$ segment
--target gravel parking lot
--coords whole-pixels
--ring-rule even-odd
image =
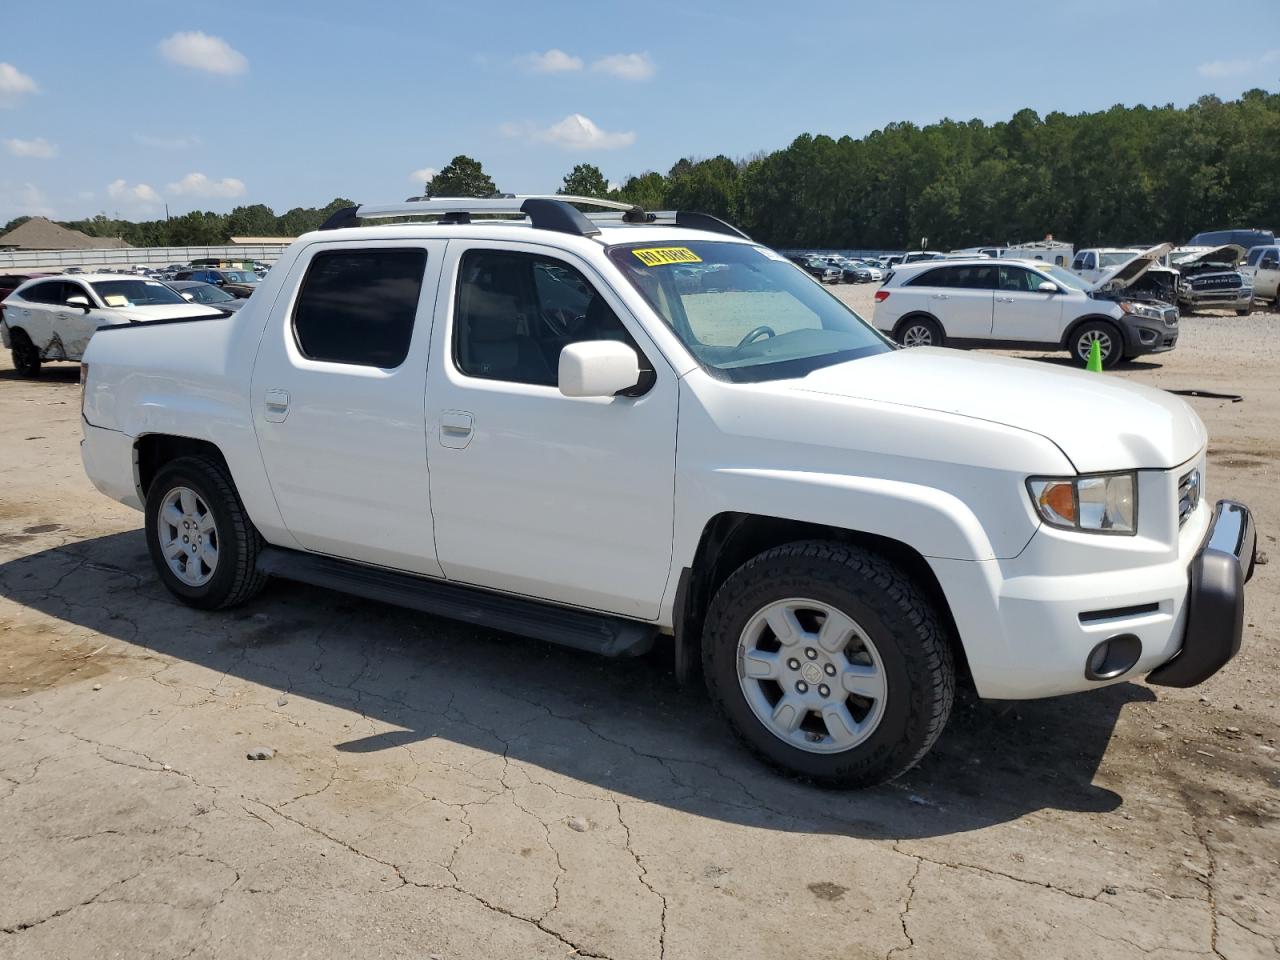
[[[137,514],[97,494],[80,470],[77,372],[55,364],[37,382],[17,379],[5,354],[0,363],[0,870],[0,957],[151,957],[606,958],[1167,957],[1275,957],[1280,951],[1280,743],[1280,566],[1260,565],[1250,588],[1244,649],[1227,669],[1197,690],[1173,690],[1129,682],[1077,697],[995,706],[962,696],[939,747],[899,783],[862,793],[823,792],[770,775],[735,746],[701,691],[675,686],[664,647],[642,660],[614,662],[301,586],[277,583],[245,610],[206,614],[176,605],[152,574]],[[1240,393],[1244,401],[1190,399],[1211,431],[1208,495],[1241,498],[1255,510],[1261,550],[1276,556],[1280,516],[1280,314],[1186,318],[1178,350],[1106,373],[1165,388]],[[873,288],[842,286],[833,292],[870,316]]]

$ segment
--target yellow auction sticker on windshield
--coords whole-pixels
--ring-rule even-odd
[[[123,295],[111,294],[103,297],[104,303],[110,307],[123,307],[128,306],[129,302],[127,297]]]
[[[659,247],[657,248],[644,248],[632,250],[633,254],[645,265],[650,267],[662,265],[688,263],[699,263],[703,260],[692,251],[686,247]]]

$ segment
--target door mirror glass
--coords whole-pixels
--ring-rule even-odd
[[[87,313],[91,309],[91,305],[86,296],[79,295],[69,297],[65,300],[66,305],[80,308]]]
[[[1037,289],[1040,292],[1050,294],[1054,294],[1060,292],[1059,287],[1054,283],[1047,281],[1043,281],[1038,284]]]
[[[564,347],[560,353],[558,369],[558,385],[562,394],[569,397],[610,397],[637,386],[640,376],[638,356],[633,348],[619,341],[600,340],[574,343]]]

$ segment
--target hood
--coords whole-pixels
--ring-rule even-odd
[[[1131,284],[1173,249],[1172,244],[1165,243],[1150,248],[1138,253],[1132,258],[1107,270],[1093,286],[1092,290],[1097,291],[1105,288],[1116,289],[1123,289]]]
[[[222,312],[211,305],[194,303],[172,304],[118,308],[110,308],[101,312],[105,322],[112,324],[203,317],[221,316]]]
[[[1175,266],[1181,267],[1205,264],[1210,264],[1234,267],[1247,255],[1244,247],[1234,244],[1228,244],[1222,246],[1179,251],[1175,251],[1172,262]]]
[[[823,368],[790,383],[795,390],[912,407],[997,423],[1041,435],[1056,445],[1081,473],[1139,468],[1168,469],[1184,463],[1200,453],[1208,438],[1202,423],[1187,403],[1169,393],[1102,374],[1060,367],[1050,362],[1017,360],[942,348],[910,348]]]

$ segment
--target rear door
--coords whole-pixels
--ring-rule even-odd
[[[935,268],[925,271],[908,284],[913,289],[919,288],[925,299],[924,307],[942,323],[946,338],[983,340],[991,337],[992,329],[995,264],[955,265]]]
[[[995,292],[993,338],[997,340],[1053,345],[1060,342],[1062,332],[1063,294],[1041,292],[1038,288],[1041,283],[1053,281],[1038,272],[1016,265],[1000,265],[998,269],[998,287]]]
[[[67,285],[61,280],[47,280],[27,287],[11,299],[6,307],[5,320],[10,329],[22,329],[37,349],[44,351],[55,337],[55,313],[63,308],[63,288]]]
[[[423,408],[431,317],[445,240],[314,243],[296,259],[271,312],[252,374],[253,419],[262,455],[281,516],[296,541],[308,550],[416,573],[442,576],[435,554],[423,420]]]

